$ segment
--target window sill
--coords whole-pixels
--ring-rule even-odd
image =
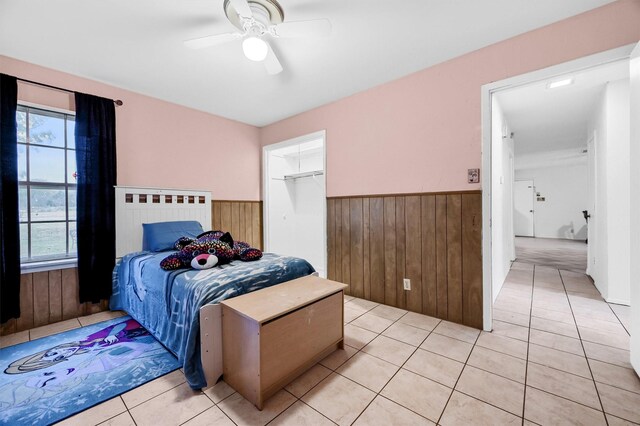
[[[63,259],[43,261],[34,262],[26,263],[21,264],[21,273],[23,274],[55,270],[73,268],[77,267],[77,258],[71,258],[67,259]]]

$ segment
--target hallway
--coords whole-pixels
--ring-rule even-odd
[[[567,270],[584,273],[587,267],[587,244],[581,240],[575,240],[544,238],[515,237],[516,259],[519,262],[544,266],[551,266],[563,270]]]
[[[517,261],[514,264],[494,305],[493,335],[504,336],[503,346],[513,346],[527,363],[505,363],[501,368],[503,375],[515,365],[525,369],[523,418],[540,424],[605,424],[605,415],[607,424],[625,424],[624,420],[640,423],[640,381],[629,363],[629,333],[630,307],[607,304],[587,276],[580,273]],[[532,239],[525,239],[524,252],[528,255],[539,248],[531,244]],[[531,261],[531,256],[525,256],[526,261]],[[573,252],[568,257],[578,257]],[[541,259],[545,256],[540,249]]]

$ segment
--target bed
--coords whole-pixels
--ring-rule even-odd
[[[183,365],[185,376],[190,386],[196,390],[214,385],[222,374],[222,338],[220,301],[315,273],[313,267],[303,259],[265,253],[262,259],[252,262],[233,261],[229,264],[206,270],[181,269],[174,271],[163,271],[158,264],[173,251],[153,252],[141,251],[142,223],[192,219],[197,220],[208,228],[211,222],[211,205],[209,193],[200,191],[177,191],[160,189],[116,187],[116,202],[117,264],[114,269],[113,282],[113,292],[110,303],[110,309],[126,311],[175,354]],[[182,203],[175,203],[179,196],[184,198]]]

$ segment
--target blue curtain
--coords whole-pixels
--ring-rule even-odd
[[[17,103],[17,81],[15,77],[0,74],[0,186],[1,209],[0,214],[0,249],[2,257],[0,275],[0,322],[4,323],[11,318],[18,318],[20,314],[20,265],[18,191],[17,129],[16,117]]]
[[[115,111],[113,100],[85,94],[75,93],[76,121],[75,134],[77,166],[77,233],[78,267],[80,302],[90,302],[95,303],[110,297],[112,285],[111,281],[113,268],[115,263],[115,202],[116,168]]]

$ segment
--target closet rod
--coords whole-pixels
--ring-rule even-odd
[[[318,175],[322,175],[325,173],[322,171],[314,171],[310,172],[306,172],[288,175],[284,175],[284,180],[292,180],[302,178],[320,176]]]
[[[51,89],[65,92],[70,93],[75,93],[75,91],[60,87],[34,81],[22,78],[18,78],[16,77],[17,80],[28,84],[44,87]],[[121,106],[123,105],[123,101],[119,99],[115,100],[113,100],[116,106]]]

